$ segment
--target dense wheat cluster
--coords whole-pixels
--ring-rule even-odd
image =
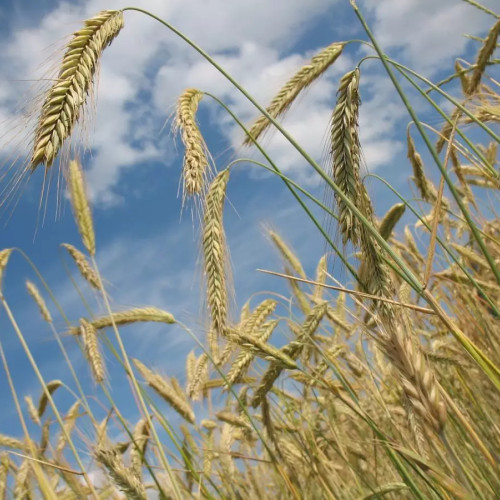
[[[385,215],[378,216],[363,179],[359,122],[363,69],[361,64],[341,76],[329,123],[330,163],[324,171],[304,157],[321,176],[335,203],[329,216],[336,218],[341,241],[351,249],[345,283],[339,283],[331,269],[331,255],[343,253],[332,247],[319,259],[314,277],[306,274],[308,255],[297,255],[278,231],[269,230],[269,241],[282,261],[281,277],[288,280],[289,296],[265,293],[250,297],[236,314],[230,314],[230,279],[224,215],[231,168],[221,169],[206,187],[209,154],[195,115],[203,91],[188,88],[179,98],[174,125],[180,132],[185,149],[183,168],[184,196],[200,196],[203,209],[200,226],[206,309],[203,341],[185,359],[185,384],[169,374],[169,364],[150,366],[136,354],[129,358],[120,339],[122,330],[153,321],[167,330],[182,324],[167,311],[152,306],[113,311],[96,260],[96,238],[81,165],[74,159],[68,167],[68,190],[85,253],[68,243],[62,243],[87,286],[101,297],[103,308],[61,328],[47,290],[28,280],[25,284],[45,323],[50,326],[69,370],[59,380],[44,380],[10,308],[1,281],[14,249],[0,249],[0,301],[42,386],[38,401],[27,395],[21,403],[13,390],[24,439],[0,434],[0,499],[166,498],[281,499],[494,499],[500,493],[500,219],[496,213],[500,173],[498,157],[499,85],[488,74],[500,31],[497,18],[470,65],[455,64],[455,73],[440,86],[430,89],[446,97],[446,82],[461,81],[462,95],[431,144],[431,163],[424,166],[424,143],[415,139],[425,128],[413,118],[401,140],[407,144],[407,169],[415,199],[400,198]],[[123,27],[123,12],[102,11],[75,34],[64,57],[59,80],[43,102],[31,166],[51,165],[69,135],[91,86],[99,55]],[[251,144],[289,108],[299,93],[323,74],[347,49],[345,43],[332,43],[287,81],[266,110],[249,130],[245,143]],[[131,383],[130,407],[137,404],[139,419],[130,420],[130,408],[113,402],[105,361],[115,355]],[[84,394],[61,338],[78,344],[102,400]],[[71,385],[72,402],[65,407],[55,406],[53,395]],[[464,133],[480,127],[486,140],[474,143]],[[427,174],[436,167],[444,177],[438,187]],[[353,1],[375,52],[380,50]],[[0,347],[2,362],[9,380],[8,358]],[[104,420],[95,417],[105,404],[108,412]],[[485,192],[493,202],[484,206]]]

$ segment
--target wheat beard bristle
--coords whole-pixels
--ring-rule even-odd
[[[107,10],[84,22],[84,27],[75,33],[68,45],[62,61],[56,83],[50,88],[44,100],[36,129],[32,155],[29,166],[33,172],[39,164],[44,164],[47,169],[52,165],[65,140],[69,137],[89,94],[92,93],[94,75],[103,51],[119,33],[123,26],[123,11]]]

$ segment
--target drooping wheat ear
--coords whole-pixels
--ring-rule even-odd
[[[474,94],[478,89],[483,75],[487,65],[496,48],[498,38],[500,34],[500,17],[490,30],[481,47],[478,53],[474,67],[474,70],[469,80],[469,84],[467,90],[467,94],[470,95]]]
[[[328,272],[328,260],[327,254],[324,254],[319,261],[316,269],[315,282],[318,283],[314,288],[313,296],[315,301],[322,300],[324,289],[323,285],[325,284]]]
[[[242,350],[237,356],[226,377],[225,387],[228,388],[232,385],[238,383],[246,374],[251,363],[254,358],[254,353],[250,350]],[[252,336],[253,339],[262,343],[266,343],[272,334],[278,323],[278,321],[272,321],[265,325],[259,333],[257,333],[254,328],[251,334],[247,334],[247,336]]]
[[[13,249],[8,248],[10,249],[5,249],[0,251],[0,292],[1,294],[2,281],[4,273],[4,271],[7,265],[8,261]]]
[[[43,390],[39,400],[38,407],[38,413],[40,420],[45,412],[48,401],[48,398],[46,393],[47,392]],[[63,385],[63,382],[60,380],[52,380],[46,384],[46,389],[51,396],[57,389]]]
[[[272,241],[276,247],[279,251],[284,260],[289,263],[292,268],[300,277],[305,279],[306,277],[304,270],[300,261],[291,249],[276,232],[268,229],[268,233]]]
[[[135,308],[121,312],[113,313],[112,316],[106,316],[97,318],[89,323],[98,330],[110,327],[114,324],[118,326],[136,323],[139,322],[157,322],[171,324],[175,323],[175,319],[172,314],[155,307],[146,307],[142,308]],[[77,335],[81,334],[79,326],[70,328],[68,333],[71,335]]]
[[[385,240],[389,239],[394,229],[394,228],[405,212],[407,206],[403,203],[399,203],[392,206],[385,215],[379,225],[378,230],[380,234]]]
[[[24,397],[25,401],[27,407],[28,413],[32,421],[41,426],[41,422],[38,413],[38,411],[33,402],[33,401],[30,395]]]
[[[358,91],[359,87],[359,70],[355,69],[342,77],[337,94],[337,102],[333,113],[331,125],[331,148],[333,180],[340,188],[345,196],[358,207],[362,192],[364,188],[360,178],[360,147],[358,129],[358,117],[360,100]],[[337,194],[336,197],[338,208],[340,229],[344,245],[350,240],[354,245],[359,244],[361,223],[357,220],[352,211]]]
[[[220,411],[216,413],[217,419],[221,421],[229,424],[235,427],[244,428],[242,429],[253,430],[248,420],[244,418],[229,411]]]
[[[146,500],[147,498],[145,487],[135,474],[128,469],[124,464],[121,458],[116,451],[103,447],[101,447],[94,450],[94,456],[98,462],[105,466],[111,478],[119,489],[131,500]]]
[[[38,165],[44,164],[47,169],[52,165],[65,140],[70,136],[84,106],[88,95],[92,94],[94,83],[94,75],[99,63],[103,51],[119,33],[123,26],[123,15],[121,11],[110,10],[101,12],[94,17],[84,22],[84,27],[75,33],[68,45],[61,64],[59,73],[56,83],[50,88],[45,97],[36,129],[30,166],[32,171],[36,169]]]
[[[192,376],[186,389],[186,392],[189,398],[196,400],[200,399],[202,392],[200,390],[208,379],[208,357],[206,353],[202,353],[196,361],[193,372],[193,376]]]
[[[278,93],[272,100],[266,110],[272,118],[276,118],[283,114],[289,107],[302,90],[306,88],[332,65],[340,55],[344,46],[344,43],[334,43],[323,49],[311,59],[309,63],[301,68],[281,89]],[[262,115],[254,122],[249,131],[250,136],[256,140],[269,126],[271,122],[266,117]],[[252,144],[252,139],[247,136],[244,141],[244,144],[248,145]]]
[[[215,334],[225,336],[227,324],[228,306],[228,297],[226,271],[227,261],[227,253],[223,221],[223,211],[227,184],[229,177],[229,169],[220,172],[215,178],[210,186],[206,197],[203,227],[203,245],[204,267],[207,291],[207,301],[211,317],[211,325]]]
[[[446,423],[447,411],[434,373],[429,366],[420,349],[411,338],[404,339],[396,327],[391,332],[389,341],[385,343],[385,351],[398,370],[403,388],[416,413],[437,432],[441,431]]]
[[[148,385],[180,414],[186,420],[191,423],[195,423],[195,416],[185,396],[181,396],[162,376],[153,372],[137,359],[133,359],[134,363],[137,369]]]
[[[83,172],[81,165],[77,160],[71,160],[69,166],[68,175],[68,184],[71,201],[73,208],[74,214],[83,243],[88,252],[91,256],[95,255],[95,237],[92,217],[87,197]]]
[[[151,429],[149,424],[148,419],[144,418],[139,420],[134,429],[133,438],[134,443],[131,448],[130,453],[131,468],[138,479],[140,480],[142,476],[141,472],[143,463],[145,458],[146,451]]]
[[[29,446],[24,442],[15,438],[2,434],[0,434],[0,447],[6,447],[15,449],[23,451],[25,451],[29,450]]]
[[[463,94],[466,95],[468,94],[469,82],[469,78],[466,70],[457,59],[455,62],[454,68],[455,66],[455,71],[460,79],[461,87]]]
[[[99,279],[97,274],[93,268],[92,268],[84,254],[75,247],[69,244],[63,243],[62,245],[68,252],[73,259],[80,272],[83,278],[94,288],[98,290],[100,289]]]
[[[7,483],[7,478],[10,466],[10,462],[8,454],[4,453],[0,456],[0,499],[6,499]]]
[[[29,459],[24,459],[18,469],[15,478],[14,490],[13,494],[15,499],[20,499],[25,500],[33,498],[33,493],[31,483],[31,465]]]
[[[70,436],[73,429],[76,423],[78,417],[78,413],[80,408],[80,402],[78,399],[70,408],[64,418],[64,424],[65,432],[61,432],[59,436],[58,441],[56,445],[55,456],[58,457],[62,453],[67,442],[66,436]]]
[[[38,306],[43,319],[50,324],[52,322],[52,318],[44,300],[35,284],[30,281],[26,281],[26,287],[28,292],[32,297]]]
[[[313,307],[311,311],[306,318],[298,333],[297,338],[281,349],[283,353],[293,360],[297,359],[308,342],[311,336],[315,333],[327,311],[328,307],[328,303],[326,301]],[[279,362],[271,362],[263,376],[260,384],[255,390],[250,404],[255,408],[260,405],[263,399],[273,386],[285,367],[281,361]]]
[[[413,175],[412,179],[416,186],[423,200],[430,202],[434,202],[437,197],[437,191],[434,185],[428,180],[424,170],[424,165],[420,154],[416,151],[414,142],[411,136],[409,128],[407,130],[407,154],[413,169]]]
[[[89,322],[83,317],[80,321],[80,330],[87,359],[91,367],[92,373],[96,382],[100,385],[104,380],[104,376],[105,372],[104,365],[98,341],[97,331],[93,324]]]
[[[206,178],[209,171],[209,164],[206,145],[200,130],[196,121],[196,114],[199,103],[203,96],[202,92],[193,88],[188,88],[181,95],[178,100],[174,125],[174,130],[180,132],[185,149],[182,174],[183,178],[183,199],[202,194],[204,190]]]

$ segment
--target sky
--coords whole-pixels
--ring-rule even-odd
[[[170,311],[201,338],[206,324],[201,277],[199,232],[190,207],[182,208],[179,186],[183,149],[180,140],[172,137],[170,121],[178,95],[190,86],[217,95],[247,124],[258,115],[252,105],[197,53],[158,22],[138,12],[126,11],[124,29],[103,55],[99,76],[95,115],[83,135],[89,152],[83,162],[92,206],[97,242],[97,261],[115,309],[152,305]],[[332,42],[367,38],[346,0],[252,0],[138,0],[132,5],[148,10],[175,26],[211,55],[264,106],[286,80],[316,52]],[[104,7],[117,10],[126,6],[120,1],[1,0],[0,9],[0,163],[5,169],[14,158],[28,156],[37,83],[58,61],[69,35]],[[281,270],[280,262],[265,233],[265,226],[277,230],[299,255],[309,276],[314,277],[315,265],[325,250],[325,243],[280,180],[246,162],[231,170],[225,219],[235,290],[235,310],[256,293],[252,305],[258,303],[260,291],[287,292],[282,280],[257,273],[258,268]],[[359,0],[359,6],[384,50],[392,57],[436,81],[452,73],[455,57],[473,59],[478,45],[463,35],[485,35],[494,19],[460,0]],[[67,273],[82,287],[92,309],[99,312],[101,301],[86,288],[59,244],[66,242],[83,248],[62,186],[59,201],[55,166],[46,207],[39,207],[44,172],[40,168],[30,176],[15,205],[1,209],[0,248],[19,247],[31,258],[73,323],[87,312]],[[411,167],[406,157],[405,134],[409,117],[378,61],[368,60],[361,65],[360,137],[367,171],[378,173],[407,195]],[[326,161],[328,127],[339,79],[370,51],[365,46],[352,42],[329,71],[296,101],[282,123],[318,162]],[[11,257],[2,288],[46,380],[60,378],[72,384],[51,333],[24,289],[26,278],[43,287],[21,253]],[[196,344],[179,326],[149,325],[123,328],[122,335],[129,353],[163,373],[184,380],[184,358]],[[242,148],[243,134],[216,103],[204,97],[197,117],[217,170],[236,158],[259,158],[251,148]],[[283,172],[322,199],[324,193],[318,176],[280,134],[267,134],[262,143]],[[19,394],[38,397],[40,387],[4,312],[0,311],[0,339]],[[113,394],[124,408],[130,405],[130,392],[109,352],[106,357]],[[397,200],[384,186],[371,180],[367,183],[379,217]],[[63,338],[87,391],[95,392],[86,363],[71,339]],[[0,433],[21,436],[13,406],[0,414]],[[415,107],[434,127],[442,124],[418,98]],[[55,399],[64,407],[72,403],[70,392],[61,388]],[[48,304],[61,334],[67,328],[53,304]],[[0,392],[10,394],[4,373],[0,367]],[[482,2],[494,9],[495,0]],[[12,169],[22,168],[19,160]]]

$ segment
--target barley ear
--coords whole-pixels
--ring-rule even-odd
[[[41,419],[46,409],[48,401],[48,397],[45,390],[43,390],[39,400],[38,409],[38,414],[40,419]],[[64,384],[61,380],[52,380],[46,384],[46,389],[51,396],[54,392],[56,390]]]
[[[68,184],[71,201],[73,208],[74,214],[83,243],[88,252],[91,256],[95,256],[95,237],[92,217],[86,193],[83,170],[78,160],[70,161],[68,172],[69,172]]]
[[[207,292],[207,301],[211,318],[212,328],[217,335],[226,336],[228,308],[228,297],[226,272],[227,262],[227,253],[223,221],[223,211],[227,184],[229,177],[229,169],[220,172],[213,181],[206,195],[202,237],[204,264]]]
[[[103,51],[119,33],[123,26],[123,16],[122,11],[108,10],[101,12],[94,17],[85,21],[83,28],[74,33],[72,40],[68,44],[60,68],[58,76],[54,84],[48,91],[44,99],[36,128],[32,155],[30,162],[30,167],[33,172],[42,163],[48,169],[54,161],[65,141],[71,134],[89,95],[93,94],[94,76]]]
[[[282,87],[278,93],[272,100],[266,111],[272,118],[276,118],[285,113],[300,92],[306,88],[322,74],[335,62],[340,55],[344,46],[344,43],[334,43],[322,50],[311,59],[309,63],[304,66]],[[244,144],[249,145],[253,143],[252,138],[257,140],[265,130],[269,127],[271,123],[263,114],[254,122],[249,131],[249,135],[244,139]]]

